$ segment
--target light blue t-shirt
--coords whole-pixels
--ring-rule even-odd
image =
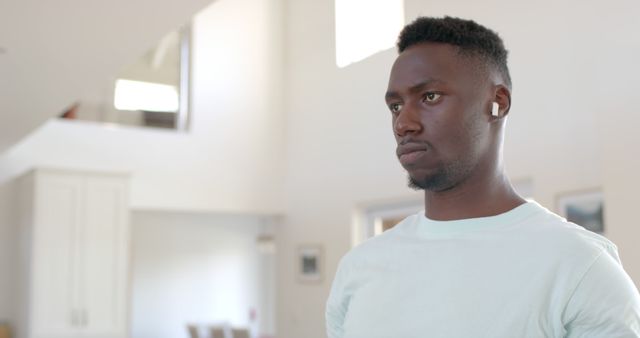
[[[566,221],[534,202],[529,202],[498,216],[452,221],[431,221],[421,213],[409,217],[390,230],[361,244],[342,258],[327,302],[326,313],[328,338],[513,338],[572,337],[632,338],[640,337],[640,295],[621,265],[615,245],[605,238]]]

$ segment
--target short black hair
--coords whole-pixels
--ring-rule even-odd
[[[399,36],[397,43],[398,52],[401,53],[406,49],[416,44],[428,42],[444,43],[457,46],[462,55],[471,55],[479,57],[497,69],[501,74],[508,87],[511,87],[511,80],[507,63],[507,58],[508,52],[505,48],[502,40],[497,33],[471,20],[445,16],[444,18],[420,17],[404,27]]]

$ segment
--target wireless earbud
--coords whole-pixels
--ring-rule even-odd
[[[499,117],[500,115],[499,108],[500,108],[498,103],[497,102],[493,102],[492,105],[491,115],[495,117]]]

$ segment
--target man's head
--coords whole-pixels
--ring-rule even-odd
[[[409,47],[426,42],[451,44],[458,47],[459,54],[471,57],[475,57],[484,61],[485,66],[493,68],[500,73],[506,85],[511,89],[511,80],[507,64],[507,57],[508,53],[504,46],[502,39],[493,31],[473,21],[450,17],[438,18],[421,17],[405,27],[400,34],[397,44],[398,52],[401,53]]]
[[[437,191],[444,191],[455,187],[472,177],[495,174],[499,167],[504,119],[510,108],[510,94],[511,82],[507,65],[507,53],[501,40],[496,33],[472,21],[446,17],[442,18],[419,18],[404,28],[398,40],[399,55],[393,66],[385,99],[392,114],[393,128],[398,146],[398,156],[402,165],[408,171],[411,187]],[[492,116],[493,101],[499,104],[499,116]]]

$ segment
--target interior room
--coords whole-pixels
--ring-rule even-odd
[[[424,210],[423,193],[407,188],[407,175],[396,157],[396,145],[384,97],[391,67],[397,56],[396,39],[403,26],[420,16],[452,16],[473,19],[497,31],[506,44],[514,90],[505,138],[504,161],[508,175],[519,193],[615,242],[625,269],[637,286],[640,281],[640,231],[634,211],[640,166],[636,148],[640,146],[640,99],[635,91],[640,73],[640,3],[631,0],[593,1],[537,1],[307,0],[116,0],[102,3],[66,0],[54,2],[1,2],[0,11],[0,337],[206,338],[210,337],[293,338],[325,338],[325,305],[339,261],[352,248],[394,226],[401,218]]]

